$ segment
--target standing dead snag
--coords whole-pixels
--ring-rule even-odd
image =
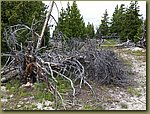
[[[42,42],[45,29],[47,27],[49,19],[50,19],[51,13],[54,5],[54,1],[52,1],[52,4],[50,9],[47,14],[46,19],[44,23],[42,31],[40,37],[39,36],[36,49],[37,51],[40,47],[41,49],[41,46]]]

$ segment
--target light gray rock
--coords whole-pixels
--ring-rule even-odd
[[[22,106],[19,104],[16,106],[19,108]]]
[[[8,100],[9,99],[3,98],[1,98],[1,102],[7,102]]]
[[[56,110],[51,107],[44,107],[43,110]]]
[[[37,109],[42,110],[43,108],[43,104],[42,103],[38,103],[37,104],[36,103]]]
[[[55,102],[53,102],[46,100],[44,104],[46,105],[44,106],[49,106],[53,104]]]
[[[4,92],[6,91],[6,87],[5,86],[1,86],[1,91],[5,91]]]
[[[8,97],[12,98],[14,95],[12,94]]]

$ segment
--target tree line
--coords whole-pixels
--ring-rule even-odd
[[[110,22],[109,22],[108,18],[109,20],[108,14],[106,9],[103,18],[102,16],[101,24],[99,26],[98,31],[103,35],[110,35],[114,33],[115,33],[120,36],[120,41],[124,42],[125,41],[130,40],[135,43],[138,42],[141,36],[144,28],[146,31],[146,18],[144,21],[142,15],[140,14],[139,13],[140,10],[138,5],[138,1],[131,1],[129,5],[129,7],[125,7],[124,3],[119,6],[117,5],[113,14]]]
[[[141,36],[142,31],[143,33],[143,29],[144,27],[146,31],[146,20],[147,19],[143,20],[142,15],[139,14],[140,8],[139,10],[138,1],[131,1],[129,7],[125,7],[124,3],[119,6],[117,4],[111,19],[108,14],[107,10],[105,10],[98,28],[97,29],[95,33],[94,29],[94,25],[89,22],[86,26],[83,17],[80,13],[80,11],[78,8],[76,1],[74,1],[71,6],[68,1],[67,7],[66,9],[62,8],[60,12],[60,16],[58,20],[57,26],[56,26],[54,31],[53,32],[53,36],[61,31],[65,37],[66,38],[74,38],[72,37],[81,38],[94,38],[98,36],[106,36],[115,33],[119,36],[121,41],[126,41],[129,39],[133,41],[133,42],[137,42]],[[29,26],[30,27],[34,18],[37,23],[39,23],[35,27],[36,32],[41,32],[42,27],[46,14],[46,12],[47,6],[40,1],[2,1],[1,4],[1,51],[4,52],[8,51],[4,37],[3,33],[4,31],[4,27],[9,26],[11,26],[17,24],[24,24]],[[24,44],[26,39],[32,36],[28,36],[27,37],[26,32],[22,32],[18,38],[20,42]],[[48,45],[49,39],[50,39],[49,28],[47,28],[44,35],[45,39],[45,45]]]
[[[95,36],[94,25],[89,22],[88,23],[86,27],[85,23],[83,19],[83,17],[80,13],[80,10],[78,9],[76,1],[75,0],[72,4],[72,5],[71,7],[69,2],[68,1],[67,7],[66,9],[62,8],[60,13],[60,17],[58,19],[58,23],[53,32],[53,35],[57,34],[61,31],[66,37],[64,38],[84,38],[88,37],[93,38]]]
[[[129,5],[129,7],[125,7],[125,5],[124,4],[118,5],[116,6],[113,14],[111,18],[110,18],[106,9],[102,17],[101,22],[95,33],[94,29],[94,25],[91,23],[89,21],[86,27],[83,17],[80,13],[80,11],[77,6],[77,4],[75,1],[71,4],[73,5],[71,7],[68,1],[67,8],[65,9],[61,8],[60,16],[58,20],[58,24],[55,28],[53,35],[57,34],[59,30],[60,31],[63,32],[64,35],[68,37],[67,38],[75,37],[82,38],[92,38],[104,36],[108,36],[114,34],[115,34],[118,36],[119,36],[121,42],[126,42],[124,41],[130,40],[135,43],[138,42],[140,37],[141,37],[143,30],[144,27],[146,31],[146,18],[144,21],[142,15],[139,14],[140,8],[139,10],[138,1],[131,1]]]

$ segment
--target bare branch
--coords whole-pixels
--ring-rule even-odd
[[[36,50],[41,47],[41,44],[42,42],[45,29],[46,28],[51,15],[52,10],[53,8],[54,2],[53,0],[51,7],[48,12],[47,15],[46,20],[45,20],[43,28],[40,36],[38,40]]]

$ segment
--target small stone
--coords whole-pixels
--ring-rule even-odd
[[[29,87],[33,86],[33,84],[29,82],[27,82],[27,85],[26,83],[25,87]]]
[[[29,98],[25,98],[23,100],[25,101]]]
[[[22,107],[20,106],[22,105],[17,105],[18,108]]]
[[[42,110],[43,104],[42,103],[38,103],[36,104],[38,109]]]
[[[12,98],[13,96],[13,94],[12,94],[8,97]]]
[[[30,102],[31,101],[27,101],[26,104],[29,104]]]
[[[19,101],[19,104],[25,104],[21,101]]]
[[[124,93],[122,92],[120,92],[120,95],[124,95]]]
[[[43,110],[56,110],[51,107],[44,107]]]
[[[128,107],[127,103],[121,103],[121,108],[125,109],[129,108]]]
[[[46,106],[52,105],[53,103],[53,102],[46,100],[45,103]]]
[[[2,83],[6,81],[6,78],[1,78],[1,81]]]
[[[32,83],[28,82],[27,83],[22,85],[20,88],[27,87],[34,87]]]
[[[6,87],[5,86],[1,86],[1,91],[6,91]]]
[[[8,100],[4,98],[1,98],[1,102],[7,102]]]
[[[114,102],[111,106],[111,108],[115,108],[116,106]]]

